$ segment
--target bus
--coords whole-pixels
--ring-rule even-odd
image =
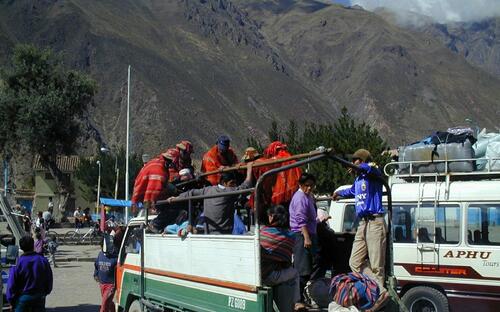
[[[391,162],[384,168],[392,193],[392,231],[394,262],[394,275],[398,282],[397,290],[409,311],[449,312],[495,312],[500,310],[500,171],[447,172],[419,173],[412,170],[398,171],[398,168],[417,168],[421,162]],[[354,205],[353,199],[343,199],[331,203],[329,212],[332,217],[329,223],[339,236],[351,232],[356,228]],[[448,168],[451,161],[445,160],[444,167]]]

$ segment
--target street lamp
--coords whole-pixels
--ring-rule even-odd
[[[115,181],[115,186],[114,199],[117,199],[118,189],[119,174],[118,161],[118,155],[116,154],[114,155],[115,159],[115,172],[116,176]],[[100,150],[100,151],[104,153],[108,153],[112,154],[110,149],[105,147],[101,147]]]
[[[97,194],[96,212],[97,215],[99,213],[98,209],[99,209],[100,196],[100,192],[101,176],[101,163],[99,160],[96,162],[98,166],[98,177]]]

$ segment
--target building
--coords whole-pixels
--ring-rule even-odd
[[[57,188],[54,180],[48,169],[42,166],[40,161],[40,157],[36,156],[33,163],[33,168],[35,176],[35,187],[33,209],[33,214],[35,214],[39,211],[46,211],[50,197],[52,197],[54,204],[54,213],[56,220],[61,217],[57,208],[58,206],[58,199]],[[66,216],[72,216],[74,209],[79,206],[83,208],[90,207],[95,207],[95,202],[89,202],[83,198],[79,185],[79,181],[75,178],[74,173],[79,163],[79,157],[75,155],[70,156],[57,156],[57,167],[64,173],[64,179],[68,179],[69,184],[72,192],[68,201],[67,207],[65,212]]]

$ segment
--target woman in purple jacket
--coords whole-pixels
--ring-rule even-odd
[[[312,195],[316,182],[316,178],[312,175],[308,173],[303,173],[299,180],[299,188],[293,196],[289,206],[290,216],[290,226],[291,230],[295,235],[295,244],[293,252],[294,256],[294,266],[299,273],[300,279],[300,292],[302,297],[304,288],[312,272],[313,262],[317,248],[317,215],[315,201]]]

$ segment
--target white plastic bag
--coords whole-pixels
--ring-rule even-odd
[[[496,141],[494,142],[490,142],[487,147],[485,157],[491,159],[490,162],[490,170],[495,171],[500,171],[500,141]],[[484,169],[484,170],[488,170],[488,169],[487,165]]]
[[[334,301],[333,301],[329,304],[328,308],[328,312],[359,312],[359,311],[355,306],[351,306],[348,308],[342,306],[338,304]]]

